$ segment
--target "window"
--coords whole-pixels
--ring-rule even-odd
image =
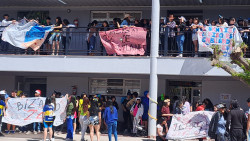
[[[119,96],[126,95],[129,89],[132,92],[137,92],[139,93],[141,89],[141,82],[140,80],[132,79],[114,79],[96,78],[98,79],[92,78],[94,79],[90,79],[89,84],[90,88],[89,89],[91,95],[97,94],[108,95],[114,95]]]
[[[17,13],[18,19],[21,19],[25,17],[28,19],[35,19],[39,21],[39,23],[44,24],[46,23],[46,19],[49,15],[49,11],[20,11]]]
[[[142,12],[140,11],[91,11],[91,21],[96,20],[99,22],[108,21],[111,25],[114,18],[121,18],[119,19],[123,20],[125,14],[130,14],[132,16],[131,21],[134,21],[136,19],[141,19],[142,15]]]

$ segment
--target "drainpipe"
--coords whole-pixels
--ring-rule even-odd
[[[151,36],[151,42],[150,61],[150,84],[149,95],[150,99],[149,104],[149,117],[148,121],[149,125],[148,132],[148,137],[151,138],[155,138],[156,136],[156,130],[157,106],[157,102],[156,104],[157,98],[158,81],[157,72],[157,61],[159,45],[159,32],[160,26],[159,28],[160,20],[160,0],[152,0],[152,15]]]

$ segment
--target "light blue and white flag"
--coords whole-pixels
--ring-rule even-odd
[[[9,43],[14,46],[17,47],[24,49],[26,49],[29,47],[31,47],[34,51],[38,50],[45,40],[49,32],[53,30],[50,26],[43,27],[38,25],[35,21],[31,21],[27,23],[22,20],[18,22],[16,22],[8,26],[3,32],[2,36],[2,40]]]

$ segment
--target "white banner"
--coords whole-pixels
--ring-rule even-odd
[[[210,122],[214,112],[202,111],[198,111],[196,112],[190,112],[190,113],[185,115],[179,114],[177,114],[173,116],[170,128],[167,134],[167,139],[175,140],[184,139],[194,139],[206,137],[208,136],[208,131]]]
[[[21,126],[27,125],[31,123],[38,122],[42,122],[42,114],[45,101],[46,98],[42,97],[34,97],[32,98],[13,98],[9,99],[7,105],[6,114],[3,119],[3,122],[10,124]],[[55,115],[56,117],[53,125],[56,126],[63,124],[63,120],[65,119],[66,115],[66,109],[67,101],[66,97],[62,98],[56,98],[56,104]]]

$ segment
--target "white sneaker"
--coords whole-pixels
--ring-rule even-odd
[[[23,133],[21,132],[23,131],[19,131],[19,134]]]
[[[37,133],[40,134],[41,132],[39,129]]]
[[[197,54],[193,57],[197,58],[199,56]]]
[[[31,134],[31,131],[27,131],[29,132],[26,132],[26,136],[27,135]]]
[[[56,139],[53,138],[49,141],[54,141]]]
[[[176,56],[177,57],[183,57],[183,54],[178,54],[180,55]]]
[[[37,134],[37,131],[34,131],[34,134]]]
[[[51,56],[52,54],[52,56],[56,54],[52,53]]]

